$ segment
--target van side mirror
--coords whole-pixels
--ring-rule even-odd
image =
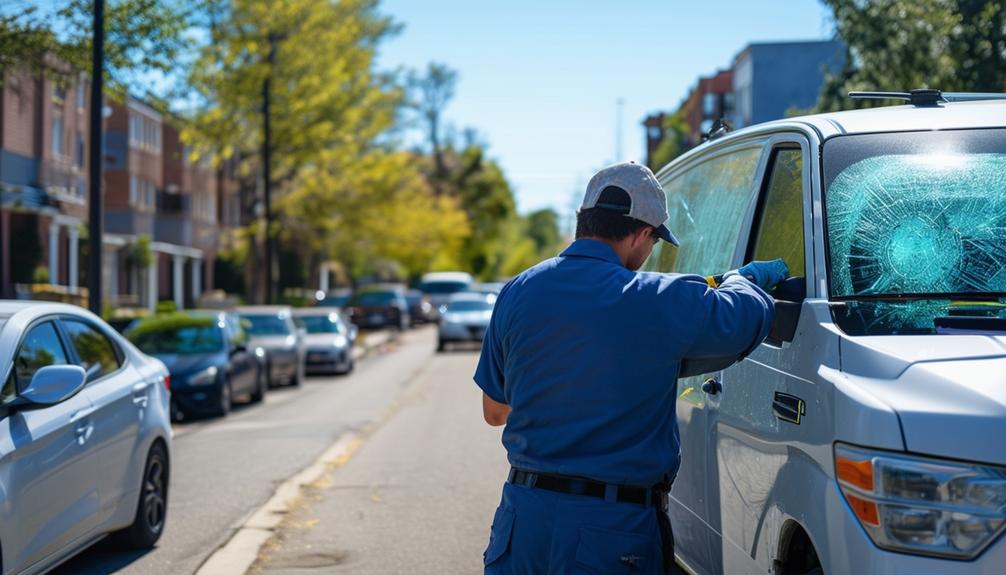
[[[82,367],[75,365],[51,365],[40,368],[34,375],[28,386],[17,397],[10,405],[14,407],[43,407],[57,404],[77,394],[84,386],[86,382],[86,372]]]
[[[770,345],[780,346],[784,342],[792,342],[795,336],[803,301],[806,297],[806,277],[793,277],[785,280],[776,287],[771,294],[775,300],[775,319],[766,340]]]

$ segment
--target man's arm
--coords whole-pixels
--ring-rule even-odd
[[[696,285],[689,286],[697,291],[705,311],[704,321],[698,322],[696,336],[685,355],[686,358],[706,358],[745,355],[758,345],[768,333],[774,317],[774,300],[757,285],[738,275],[728,277],[718,288]]]
[[[504,403],[500,403],[490,398],[487,394],[483,393],[483,412],[485,421],[491,426],[500,426],[505,424],[510,411],[510,407]]]

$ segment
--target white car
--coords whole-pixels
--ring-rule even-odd
[[[472,293],[460,293],[452,296],[442,308],[441,317],[439,321],[437,351],[444,351],[448,345],[456,343],[481,342],[488,327],[491,317],[496,297],[490,294]]]
[[[124,547],[151,548],[163,532],[166,517],[171,447],[169,375],[163,363],[143,354],[96,316],[76,306],[31,302],[0,302],[0,364],[4,383],[0,395],[0,544],[3,574],[43,573],[111,533]]]
[[[1006,102],[987,95],[942,95],[932,90],[902,95],[911,105],[799,117],[755,126],[717,137],[675,160],[656,174],[668,196],[669,226],[681,241],[680,249],[660,244],[643,269],[710,275],[753,261],[784,258],[794,276],[774,291],[777,321],[767,339],[738,364],[734,358],[708,358],[684,363],[676,394],[682,463],[671,492],[670,507],[678,561],[697,574],[1003,574],[1006,567],[1006,321]]]
[[[454,294],[469,291],[474,281],[472,275],[465,272],[432,272],[423,275],[418,287],[428,299],[432,307],[431,320],[439,319],[444,307]]]

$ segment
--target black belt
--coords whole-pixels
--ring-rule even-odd
[[[609,487],[614,490],[613,497],[615,501],[639,504],[646,506],[655,506],[666,511],[667,507],[667,490],[657,486],[647,488],[643,487],[608,484],[601,482],[583,478],[536,472],[524,470],[512,467],[507,481],[510,483],[562,493],[587,496],[606,499]]]

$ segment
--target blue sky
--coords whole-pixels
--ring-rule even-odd
[[[459,71],[460,78],[455,98],[446,111],[446,119],[458,128],[474,127],[489,144],[491,153],[502,165],[515,190],[521,213],[548,206],[567,216],[593,171],[616,160],[616,123],[622,126],[622,160],[644,160],[642,120],[650,111],[675,108],[699,77],[729,66],[734,55],[751,41],[821,39],[833,35],[828,12],[818,0],[708,0],[700,2],[644,0],[508,0],[383,0],[382,10],[406,26],[401,34],[382,46],[379,62],[382,67],[423,68],[429,60],[442,62]],[[617,122],[617,99],[624,99],[622,122]]]

